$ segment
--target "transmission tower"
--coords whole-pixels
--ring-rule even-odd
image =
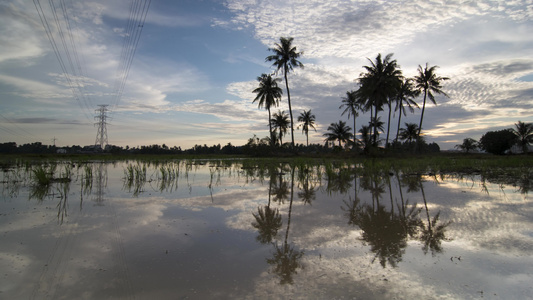
[[[109,144],[108,143],[107,130],[106,126],[107,124],[106,119],[107,121],[107,112],[109,111],[107,108],[108,105],[98,105],[99,108],[95,110],[96,114],[98,114],[94,117],[97,122],[93,125],[98,126],[98,127],[96,139],[95,144],[95,149],[98,145],[103,150],[105,149],[105,145]]]

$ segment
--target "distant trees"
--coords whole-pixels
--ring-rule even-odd
[[[486,133],[481,137],[480,141],[480,145],[482,149],[489,153],[500,155],[504,154],[508,150],[512,147],[516,140],[516,137],[510,128],[497,131],[490,131]]]

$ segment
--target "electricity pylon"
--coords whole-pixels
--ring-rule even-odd
[[[107,126],[107,114],[105,114],[109,111],[107,108],[108,105],[98,105],[99,108],[94,111],[98,114],[94,117],[97,122],[93,125],[98,126],[98,127],[96,139],[95,144],[95,149],[98,145],[103,150],[105,149],[105,145],[109,144],[108,143],[107,130],[106,124]]]

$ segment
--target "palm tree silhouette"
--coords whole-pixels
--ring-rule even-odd
[[[296,67],[303,68],[303,64],[297,59],[304,53],[300,52],[297,52],[296,47],[292,45],[293,39],[292,37],[281,37],[279,43],[276,43],[274,48],[269,48],[269,50],[275,53],[267,57],[265,61],[273,62],[273,66],[276,66],[276,71],[283,71],[286,86],[290,118],[292,142],[291,145],[294,149],[294,126],[289,87],[287,75],[291,71]]]
[[[379,138],[379,132],[384,130],[384,122],[381,121],[381,117],[377,117],[377,119],[376,119],[373,117],[371,117],[369,124],[370,127],[377,129],[378,130],[374,130],[373,139],[373,143],[374,145],[378,145],[380,141]]]
[[[287,133],[287,131],[289,124],[288,115],[283,111],[279,111],[276,113],[274,113],[272,120],[271,118],[271,123],[273,127],[273,132],[278,132],[278,138],[281,146],[283,145],[282,141],[282,137]]]
[[[357,97],[358,93],[353,91],[348,91],[350,92],[346,92],[346,97],[342,97],[342,105],[338,107],[340,109],[344,108],[344,110],[341,115],[341,116],[347,113],[348,115],[348,120],[352,115],[353,117],[353,141],[355,146],[356,144],[356,117],[360,115],[359,114],[358,111],[361,110],[361,103]]]
[[[443,223],[438,223],[440,215],[440,210],[431,220],[423,185],[422,178],[419,177],[419,185],[423,198],[427,219],[427,228],[424,224],[422,227],[420,239],[423,243],[422,250],[426,255],[429,249],[434,257],[438,253],[442,253],[442,249],[441,242],[444,240],[450,240],[446,236],[445,232],[447,226],[451,224],[451,221]]]
[[[533,142],[533,123],[526,123],[519,121],[517,122],[519,123],[515,123],[515,128],[510,129],[516,136],[518,143],[522,148],[523,153],[527,153],[528,151],[528,145]]]
[[[420,136],[426,103],[426,99],[429,98],[436,106],[436,101],[434,97],[433,93],[440,94],[449,97],[442,89],[441,83],[446,80],[450,79],[447,77],[440,77],[435,74],[435,72],[438,66],[429,67],[427,62],[425,68],[422,68],[419,64],[418,69],[418,75],[414,77],[416,89],[420,92],[423,92],[424,96],[423,104],[418,131],[418,136]]]
[[[367,154],[372,144],[372,141],[371,128],[372,127],[363,125],[359,131],[361,137],[360,138],[359,143],[362,147],[364,152]]]
[[[271,145],[273,145],[275,139],[273,136],[271,120],[271,107],[278,106],[281,99],[282,89],[278,87],[277,82],[281,80],[277,78],[273,79],[271,75],[263,74],[256,79],[259,81],[259,87],[252,91],[257,94],[253,102],[259,101],[257,106],[262,109],[263,105],[268,111],[269,129]]]
[[[351,132],[350,134],[351,129],[344,121],[340,121],[337,123],[331,123],[329,127],[327,129],[328,132],[322,135],[326,137],[325,142],[331,141],[330,142],[338,141],[339,145],[340,148],[341,146],[341,141],[342,143],[346,143],[350,140],[351,136]]]
[[[315,119],[316,119],[315,115],[311,113],[311,110],[306,111],[304,110],[300,115],[298,118],[298,122],[300,122],[301,123],[298,128],[301,126],[302,127],[302,131],[306,136],[306,144],[308,147],[308,136],[309,128],[313,128],[316,133],[315,123]]]
[[[418,96],[420,92],[414,89],[413,83],[413,79],[406,79],[402,81],[397,94],[395,98],[396,102],[396,106],[395,111],[399,111],[399,115],[398,122],[396,137],[395,141],[397,142],[398,140],[402,114],[405,116],[406,114],[406,106],[412,114],[414,111],[414,107],[419,108],[418,104],[413,100]]]
[[[257,241],[262,244],[266,244],[271,243],[273,239],[282,225],[282,219],[278,209],[273,209],[268,205],[262,207],[258,207],[258,214],[252,213],[256,221],[252,223],[252,226],[258,230],[258,236],[256,237]]]
[[[304,254],[304,252],[300,250],[296,250],[293,246],[288,243],[288,239],[291,221],[292,208],[294,192],[294,165],[291,168],[291,177],[290,200],[287,221],[287,228],[285,234],[284,240],[280,246],[277,242],[274,244],[274,252],[273,257],[267,259],[267,263],[274,266],[273,272],[280,277],[280,284],[292,284],[293,280],[292,276],[297,273],[297,268],[302,267],[300,260]]]
[[[361,74],[358,80],[360,85],[358,93],[364,100],[366,110],[373,108],[374,112],[373,118],[377,119],[378,110],[383,110],[383,107],[386,103],[389,107],[389,130],[390,128],[390,120],[391,106],[390,101],[396,94],[402,78],[402,73],[397,64],[396,60],[391,60],[393,54],[389,53],[383,60],[379,53],[374,61],[367,59],[370,63],[370,66],[363,66],[366,70],[366,72]],[[376,140],[377,127],[374,126],[374,145],[377,145]],[[386,142],[388,143],[388,133]]]
[[[405,128],[401,128],[399,131],[399,136],[402,141],[406,141],[410,143],[417,139],[418,135],[418,126],[414,123],[405,123]]]

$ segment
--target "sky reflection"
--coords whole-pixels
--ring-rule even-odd
[[[310,168],[281,164],[262,169],[246,167],[240,164],[199,164],[179,163],[180,170],[173,179],[164,179],[160,165],[146,165],[145,181],[128,185],[128,163],[89,164],[93,172],[92,186],[87,184],[85,168],[74,169],[67,193],[60,183],[54,183],[41,200],[31,196],[33,183],[30,179],[19,183],[16,193],[4,171],[0,221],[0,267],[3,271],[0,292],[7,298],[70,299],[74,297],[84,299],[208,298],[336,298],[384,299],[480,298],[527,299],[532,293],[530,271],[533,267],[532,203],[529,196],[515,187],[487,182],[481,183],[479,176],[463,179],[456,177],[441,178],[402,174],[362,177],[354,169],[329,171],[324,168]]]

